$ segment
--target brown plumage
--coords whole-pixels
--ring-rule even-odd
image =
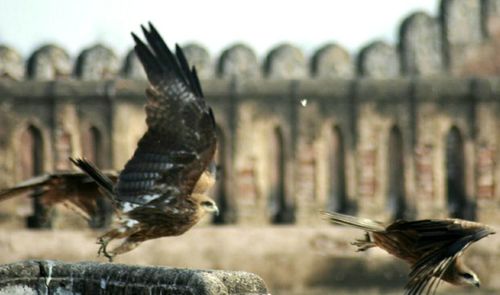
[[[366,231],[365,239],[358,240],[352,244],[358,246],[358,251],[363,251],[372,247],[378,247],[397,257],[406,261],[411,265],[411,271],[409,275],[409,280],[405,288],[405,294],[411,295],[420,294],[432,294],[437,289],[440,279],[455,285],[471,285],[479,287],[480,282],[476,274],[465,265],[461,258],[462,253],[473,243],[495,232],[489,227],[479,223],[457,219],[432,219],[413,221],[398,220],[387,226],[373,220],[334,213],[322,213],[333,223],[351,226]]]
[[[85,173],[73,171],[58,171],[56,172],[43,174],[26,180],[10,188],[4,190],[0,192],[0,202],[14,197],[23,196],[34,192],[44,206],[51,207],[57,204],[61,203],[67,206],[83,216],[93,226],[105,226],[107,221],[105,216],[107,212],[104,212],[109,205],[109,201],[101,195],[98,185]],[[103,173],[112,182],[116,182],[119,173],[112,171],[104,171]]]
[[[148,129],[139,142],[136,151],[120,174],[116,187],[90,163],[83,160],[73,160],[74,163],[93,178],[113,200],[120,220],[116,226],[100,238],[101,248],[99,252],[111,259],[115,255],[127,252],[138,246],[143,241],[160,237],[180,235],[192,227],[207,213],[218,213],[218,209],[214,201],[204,194],[214,183],[213,159],[216,148],[215,121],[211,108],[206,104],[194,67],[190,69],[180,47],[176,46],[176,55],[172,54],[154,27],[149,23],[149,30],[142,27],[148,46],[141,41],[136,35],[132,34],[135,44],[135,51],[146,71],[150,84],[147,90],[146,121]],[[125,238],[124,242],[109,252],[107,246],[111,240]]]

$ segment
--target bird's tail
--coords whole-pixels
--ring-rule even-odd
[[[76,159],[69,157],[70,161],[84,172],[90,177],[97,183],[99,187],[105,194],[108,197],[115,203],[114,185],[113,181],[108,177],[101,172],[95,165],[85,159],[78,158]]]
[[[339,213],[322,211],[321,214],[333,223],[350,226],[370,232],[376,232],[385,230],[385,228],[382,224],[370,219],[341,214]]]

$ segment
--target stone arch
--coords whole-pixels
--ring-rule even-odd
[[[39,128],[35,127],[35,126],[31,124],[20,134],[21,149],[19,155],[20,155],[20,159],[21,179],[26,179],[34,176],[39,174],[43,172],[43,165],[44,161],[43,152],[43,141],[42,134]]]
[[[452,126],[446,136],[446,156],[445,160],[446,176],[446,195],[448,212],[451,217],[460,218],[465,218],[467,210],[467,202],[465,182],[465,156],[463,136],[460,131],[456,126]]]
[[[215,186],[212,193],[219,209],[219,215],[213,217],[212,222],[215,224],[227,224],[235,222],[235,215],[234,204],[229,193],[228,187],[230,174],[229,171],[230,163],[228,163],[230,158],[228,152],[228,142],[224,130],[218,125],[216,131],[218,141],[216,154],[214,158],[215,158],[217,166],[217,174]]]
[[[275,127],[272,133],[270,145],[270,160],[271,162],[269,174],[271,187],[268,200],[269,200],[269,204],[271,220],[272,223],[280,224],[293,223],[294,221],[294,214],[292,205],[287,197],[286,186],[286,158],[285,141],[282,129],[279,127]]]
[[[398,126],[393,126],[390,130],[389,134],[387,163],[388,167],[387,172],[387,195],[388,207],[391,213],[392,219],[400,219],[404,218],[407,210],[405,183],[405,167],[403,147],[403,140],[401,131]]]
[[[329,144],[329,186],[327,206],[327,210],[343,213],[347,213],[348,209],[347,182],[346,184],[346,167],[345,144],[344,137],[342,131],[338,126],[334,126],[331,132],[332,132],[331,140]]]
[[[32,123],[20,134],[20,143],[21,141],[19,156],[19,162],[21,173],[21,178],[24,180],[43,173],[44,167],[44,144],[42,134],[39,128],[35,127]],[[40,191],[36,191],[32,194],[33,200],[33,215],[28,217],[27,222],[28,227],[33,228],[50,228],[52,223],[51,216],[49,209],[42,203]]]

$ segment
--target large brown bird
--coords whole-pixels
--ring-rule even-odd
[[[218,213],[217,205],[211,198],[204,194],[214,183],[214,155],[216,148],[216,129],[214,116],[211,109],[206,103],[194,67],[190,69],[180,47],[176,45],[176,54],[172,54],[153,25],[149,23],[149,30],[144,27],[142,29],[149,46],[145,45],[134,33],[135,51],[144,67],[150,84],[147,90],[146,121],[148,129],[139,142],[134,154],[120,174],[116,186],[92,164],[83,160],[72,160],[76,165],[91,176],[112,199],[120,217],[120,222],[100,238],[101,247],[99,251],[111,260],[113,256],[130,251],[146,240],[167,236],[181,235],[198,222],[207,213]],[[106,247],[111,240],[125,238],[124,242],[109,252]]]
[[[42,205],[50,208],[55,205],[61,203],[69,207],[79,213],[94,227],[103,227],[108,223],[110,214],[109,205],[110,202],[100,194],[97,183],[85,173],[73,171],[57,171],[52,173],[47,173],[37,176],[31,178],[19,183],[13,187],[4,190],[0,192],[0,202],[14,197],[26,195],[30,193],[34,193]],[[116,171],[107,170],[102,173],[112,182],[116,182],[118,174]]]
[[[429,294],[434,293],[438,286],[441,279],[455,285],[473,286],[480,287],[480,282],[477,275],[467,266],[463,262],[461,258],[462,253],[473,243],[491,234],[495,233],[492,228],[479,223],[457,219],[432,219],[412,221],[399,220],[387,226],[373,220],[335,213],[322,212],[333,223],[351,226],[366,231],[365,239],[356,240],[353,244],[358,246],[358,251],[363,251],[372,247],[378,247],[397,257],[406,261],[411,265],[411,271],[409,275],[409,280],[405,287],[405,294],[412,295],[425,293]]]

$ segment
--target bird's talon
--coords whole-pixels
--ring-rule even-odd
[[[100,256],[102,255],[106,257],[111,263],[114,256],[114,255],[108,253],[106,249],[107,245],[109,242],[109,240],[105,240],[103,237],[99,238],[97,244],[99,244],[101,245],[99,249],[98,250],[98,256]]]

